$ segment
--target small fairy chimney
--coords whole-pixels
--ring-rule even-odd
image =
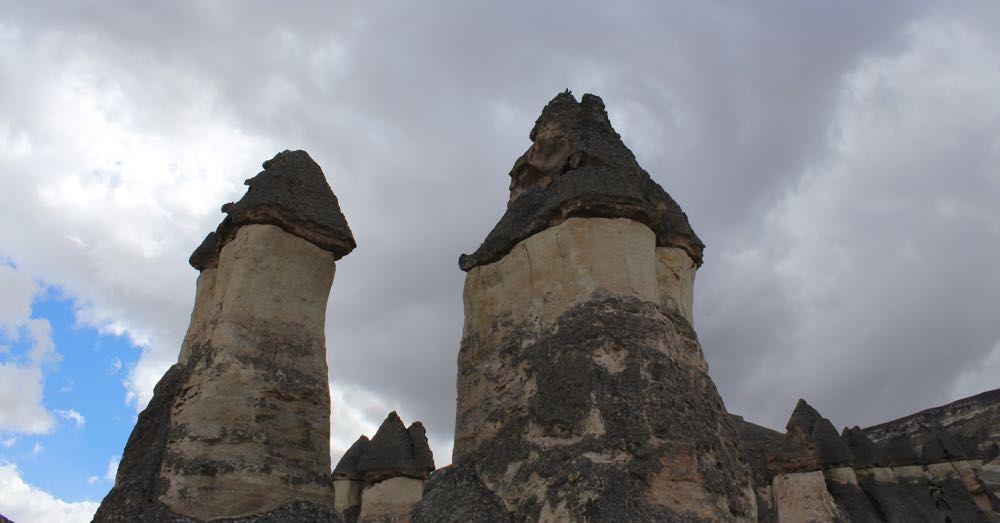
[[[336,495],[336,510],[346,522],[399,522],[410,521],[409,512],[413,505],[421,500],[424,482],[435,469],[433,457],[422,422],[415,422],[407,428],[394,410],[389,414],[370,441],[362,435],[345,454],[333,472]]]

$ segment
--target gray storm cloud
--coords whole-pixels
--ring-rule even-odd
[[[217,205],[240,197],[243,181],[278,150],[304,148],[322,165],[357,238],[358,250],[338,264],[327,324],[336,439],[374,429],[390,407],[425,423],[439,463],[446,462],[454,420],[455,363],[462,320],[460,254],[474,249],[504,211],[510,165],[529,145],[528,132],[546,100],[565,88],[602,95],[614,124],[646,170],[681,204],[708,249],[696,286],[695,322],[715,379],[730,410],[773,427],[782,427],[798,396],[807,398],[837,424],[872,424],[996,386],[1000,371],[1000,224],[996,210],[1000,197],[1000,68],[997,9],[976,4],[862,3],[821,6],[776,1],[765,7],[716,3],[541,4],[389,3],[343,8],[320,2],[289,8],[270,3],[68,4],[34,2],[10,6],[0,28],[0,93],[2,104],[0,256],[13,261],[18,270],[62,288],[77,301],[83,322],[130,335],[144,350],[128,384],[140,407],[177,352],[192,301],[195,275],[184,260],[220,216]]]

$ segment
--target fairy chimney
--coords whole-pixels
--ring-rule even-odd
[[[177,361],[157,384],[153,399],[141,414],[125,448],[114,486],[97,511],[95,521],[153,521],[184,517],[198,520],[269,513],[288,518],[332,515],[333,503],[329,442],[330,411],[324,327],[326,307],[337,261],[356,247],[352,234],[320,167],[303,151],[284,151],[263,164],[264,170],[249,180],[247,193],[237,202],[222,206],[227,216],[191,256],[191,264],[200,271],[191,321]]]
[[[712,380],[692,325],[691,297],[695,270],[701,264],[703,247],[677,203],[643,170],[612,127],[600,98],[586,93],[579,102],[567,90],[548,103],[531,132],[532,145],[513,165],[507,211],[475,252],[460,258],[460,268],[467,272],[464,293],[465,320],[458,362],[457,407],[453,466],[434,474],[413,514],[415,521],[592,520],[660,520],[682,518],[749,521],[756,513],[749,468],[738,451],[736,431]]]

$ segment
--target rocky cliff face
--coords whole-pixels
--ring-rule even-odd
[[[847,428],[838,436],[832,424],[804,401],[800,399],[790,418],[785,435],[736,418],[743,447],[753,468],[755,489],[758,497],[758,521],[860,521],[883,522],[933,521],[1000,521],[1000,505],[991,476],[991,465],[982,460],[989,455],[978,447],[991,448],[971,435],[984,435],[996,429],[997,424],[990,416],[996,407],[993,393],[987,393],[869,429]],[[951,433],[956,424],[966,432]]]
[[[325,311],[337,259],[351,252],[355,241],[319,166],[304,151],[284,152],[264,163],[264,171],[247,181],[248,191],[239,202],[222,207],[228,215],[191,256],[191,264],[200,270],[192,319],[177,362],[157,384],[152,401],[141,414],[123,453],[115,485],[96,512],[95,521],[199,521],[220,518],[227,521],[257,521],[314,518],[334,519],[329,446],[329,404],[324,327]]]
[[[438,472],[427,485],[425,499],[412,511],[416,521],[592,521],[751,520],[756,512],[749,468],[737,447],[737,433],[711,380],[691,322],[692,285],[703,247],[676,203],[640,167],[611,126],[600,98],[585,94],[580,103],[567,91],[548,103],[530,135],[534,143],[511,170],[511,192],[507,212],[475,253],[461,256],[460,267],[467,272],[464,294],[465,322],[459,357],[458,395],[453,466]]]
[[[956,437],[967,450],[987,462],[1000,456],[1000,388],[999,388],[941,406],[927,409],[911,415],[864,429],[865,433],[876,442],[884,442],[901,438],[908,438],[917,452],[922,452],[926,443],[935,440],[935,431],[942,430]]]

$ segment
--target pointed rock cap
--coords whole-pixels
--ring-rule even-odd
[[[210,233],[190,258],[190,264],[199,270],[216,266],[219,252],[234,236],[239,227],[250,224],[268,224],[277,226],[289,233],[304,239],[332,253],[339,259],[352,251],[357,246],[337,200],[320,168],[305,151],[286,151],[263,163],[264,170],[244,183],[249,187],[239,202],[223,204],[222,211],[228,214],[214,233]]]
[[[422,479],[426,479],[435,468],[423,425],[416,422],[407,430],[397,413],[393,411],[387,417],[378,430],[358,462],[357,471],[366,482],[376,482],[393,477],[404,476]]]
[[[638,164],[634,156],[611,125],[602,100],[593,94],[585,94],[579,103],[568,90],[554,98],[546,105],[530,134],[533,144],[515,163],[511,171],[510,198],[506,212],[474,254],[460,256],[459,265],[464,271],[500,260],[521,240],[573,217],[629,218],[649,226],[656,235],[656,246],[682,247],[700,267],[704,245],[694,232],[680,206]]]
[[[845,427],[841,435],[841,438],[847,446],[855,460],[854,466],[859,469],[886,466],[887,463],[884,451],[869,438],[859,426],[855,426],[849,429]]]
[[[830,421],[822,416],[810,405],[803,399],[799,399],[793,412],[786,426],[787,433],[790,438],[797,439],[813,450],[823,466],[828,467],[849,466],[853,464],[853,457],[850,451]]]
[[[333,471],[333,479],[343,479],[358,480],[362,479],[358,469],[359,462],[364,454],[370,446],[370,442],[367,436],[362,435],[344,454],[336,466]]]

